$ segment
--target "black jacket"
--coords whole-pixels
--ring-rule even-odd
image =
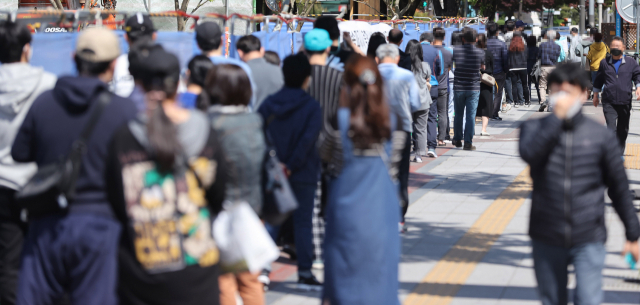
[[[400,67],[408,70],[411,71],[412,62],[411,58],[409,54],[401,50],[399,50],[400,58],[398,65]]]
[[[606,242],[604,191],[607,188],[615,210],[624,224],[627,241],[637,241],[640,235],[640,226],[632,202],[632,198],[619,147],[614,133],[598,123],[584,116],[579,112],[573,119],[562,121],[553,114],[541,119],[527,121],[521,125],[519,149],[521,157],[530,165],[533,188],[529,232],[531,239],[553,245],[568,248],[577,245],[594,242]]]
[[[527,67],[528,57],[528,53],[526,47],[525,50],[521,52],[508,52],[508,59],[509,69],[526,69]]]
[[[600,66],[593,86],[595,92],[600,92],[604,86],[604,90],[602,94],[602,102],[617,105],[627,105],[631,103],[633,94],[632,93],[632,80],[637,84],[640,83],[640,68],[636,62],[633,59],[627,60],[624,55],[617,74],[614,66],[612,57],[608,54],[605,59],[600,62]]]

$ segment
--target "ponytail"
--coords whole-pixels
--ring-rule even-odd
[[[181,151],[181,146],[178,140],[176,127],[166,114],[162,106],[165,94],[164,92],[153,91],[148,93],[150,95],[157,95],[155,107],[151,112],[148,118],[147,125],[147,136],[152,150],[153,156],[158,166],[160,172],[165,173],[173,171],[176,159],[176,155]]]

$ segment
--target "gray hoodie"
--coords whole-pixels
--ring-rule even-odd
[[[17,132],[34,100],[43,92],[53,88],[57,80],[56,76],[45,71],[39,67],[34,67],[24,63],[0,64],[0,186],[16,190],[20,189],[35,172],[37,168],[35,163],[15,163],[11,156],[11,148]]]

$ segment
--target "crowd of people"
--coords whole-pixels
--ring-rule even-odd
[[[405,232],[410,161],[421,162],[423,157],[437,158],[436,148],[449,144],[473,152],[476,116],[482,119],[480,136],[488,136],[488,122],[500,120],[499,113],[521,105],[530,106],[531,74],[539,74],[539,99],[556,114],[522,127],[521,155],[531,166],[534,185],[533,206],[563,202],[549,181],[557,179],[549,167],[563,168],[561,152],[551,149],[563,132],[562,121],[572,117],[585,138],[600,133],[602,149],[593,151],[594,158],[609,161],[599,169],[608,179],[583,182],[584,192],[576,187],[572,193],[578,200],[608,185],[617,211],[623,216],[629,242],[638,239],[640,228],[621,185],[628,185],[622,164],[606,130],[581,121],[575,109],[589,86],[572,65],[559,65],[565,55],[570,61],[602,59],[593,78],[594,104],[602,90],[608,124],[618,124],[618,138],[624,148],[630,108],[630,97],[622,94],[631,80],[617,78],[621,71],[640,84],[640,66],[625,62],[618,37],[611,44],[611,56],[601,59],[601,45],[592,45],[588,55],[564,52],[554,30],[547,31],[544,43],[523,34],[524,23],[508,21],[504,35],[496,23],[488,23],[486,35],[467,27],[453,33],[450,46],[445,44],[445,29],[436,28],[408,42],[402,51],[403,33],[397,29],[371,35],[366,52],[347,39],[341,44],[337,20],[331,17],[318,17],[312,30],[304,35],[302,49],[281,61],[276,53],[265,51],[258,38],[249,34],[235,42],[239,59],[223,56],[223,32],[216,22],[200,22],[195,28],[195,40],[202,54],[194,56],[182,72],[177,57],[155,43],[156,32],[150,17],[138,13],[125,21],[129,54],[121,54],[118,39],[109,29],[89,28],[79,34],[74,55],[78,75],[57,77],[30,65],[31,35],[27,28],[6,20],[0,26],[0,106],[0,304],[235,304],[237,294],[246,305],[264,304],[270,266],[259,272],[226,273],[219,267],[220,255],[211,227],[218,214],[246,202],[257,216],[264,216],[264,157],[270,149],[277,155],[298,207],[283,224],[264,224],[272,239],[288,249],[297,262],[298,289],[321,290],[324,304],[398,304],[398,264],[400,260],[400,233]],[[575,233],[577,241],[564,244],[555,238],[556,221],[593,230],[579,221],[557,219],[561,213],[550,210],[531,214],[536,271],[546,305],[567,299],[552,287],[564,283],[558,278],[544,278],[542,274],[558,274],[558,255],[575,256],[582,252],[563,249],[586,241],[602,242],[604,225],[598,222],[597,233]],[[19,199],[32,176],[61,161],[76,169],[69,191],[44,204],[52,207],[45,212],[25,209]],[[317,280],[311,270],[318,258],[314,238],[314,217],[327,220],[322,252],[324,284]],[[601,298],[596,288],[589,286],[579,296]],[[577,266],[579,275],[593,265]],[[637,257],[637,244],[627,244]]]

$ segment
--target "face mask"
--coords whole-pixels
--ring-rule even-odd
[[[622,50],[618,49],[611,49],[611,54],[614,56],[619,56],[623,54]]]
[[[560,91],[556,93],[549,96],[549,106],[552,110],[553,109],[558,100],[568,95],[568,93],[564,91]],[[580,100],[580,97],[573,102],[573,103],[570,109],[567,114],[567,118],[572,118],[575,114],[579,112],[582,106],[582,104]]]

